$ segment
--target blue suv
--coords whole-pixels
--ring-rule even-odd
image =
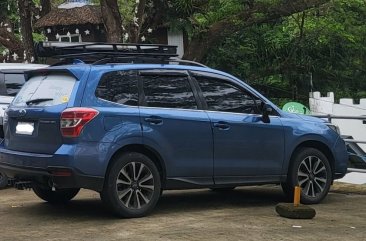
[[[215,191],[231,189],[242,185],[281,184],[285,193],[291,198],[294,186],[299,185],[302,189],[301,199],[303,203],[312,204],[320,202],[327,194],[334,179],[343,177],[346,173],[348,156],[345,143],[340,137],[336,127],[320,119],[283,112],[262,95],[240,80],[226,73],[206,67],[197,66],[170,59],[169,46],[137,46],[134,51],[121,44],[113,46],[113,50],[106,50],[107,43],[100,51],[95,48],[91,54],[71,52],[70,58],[83,57],[87,63],[77,61],[73,64],[64,64],[28,72],[26,77],[27,81],[11,104],[4,119],[5,138],[0,146],[0,170],[10,177],[15,177],[21,183],[30,183],[36,195],[51,203],[70,201],[82,188],[98,191],[104,203],[121,217],[141,217],[152,211],[164,189],[210,188]],[[90,58],[97,56],[99,60],[92,64]]]

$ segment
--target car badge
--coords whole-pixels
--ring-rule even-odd
[[[25,109],[21,109],[20,111],[19,109],[19,115],[21,116],[25,116],[26,114],[26,110]]]

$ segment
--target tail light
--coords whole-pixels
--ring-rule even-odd
[[[77,107],[73,108],[70,108],[63,111],[61,115],[61,119],[60,123],[61,127],[61,132],[64,137],[78,137],[80,134],[84,126],[99,114],[100,113],[96,110],[91,108],[84,108]]]

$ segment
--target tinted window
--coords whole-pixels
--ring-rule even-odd
[[[24,74],[6,74],[4,75],[5,81],[5,83],[7,91],[7,95],[14,96],[17,94],[25,82],[25,79]]]
[[[104,75],[101,79],[96,90],[96,96],[102,99],[117,103],[122,104],[133,106],[138,106],[138,95],[137,78],[134,72],[128,71],[118,71],[116,72],[111,72]]]
[[[191,88],[187,77],[183,76],[173,76],[151,75],[142,76],[143,84],[143,88],[145,96],[146,105],[150,107],[180,108],[183,109],[197,109],[197,105]]]
[[[224,80],[213,78],[201,76],[196,76],[196,78],[202,91],[204,97],[208,106],[208,109],[214,111],[228,112],[243,113],[258,113],[258,108],[251,95],[245,91],[229,83]]]
[[[23,86],[15,98],[12,103],[13,106],[26,106],[28,101],[30,105],[38,106],[49,106],[56,105],[68,102],[74,86],[76,81],[74,77],[58,74],[49,74],[51,75],[39,76],[35,76],[29,79]]]

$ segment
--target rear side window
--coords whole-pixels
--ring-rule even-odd
[[[51,75],[35,76],[29,79],[23,86],[13,101],[11,106],[52,106],[57,105],[68,102],[74,86],[76,81],[75,78],[67,75],[57,74],[49,74]]]
[[[251,114],[258,113],[258,107],[251,94],[228,82],[227,81],[215,78],[203,76],[195,76],[198,82],[206,102],[209,110],[216,111],[225,112],[244,113]]]
[[[129,71],[116,71],[114,72],[110,72],[104,75],[101,79],[97,87],[96,92],[96,97],[109,101],[121,104],[133,106],[138,106],[138,94],[137,77],[135,72]]]
[[[11,96],[15,96],[19,91],[24,84],[25,83],[25,79],[24,74],[6,74],[4,75],[6,88],[7,95]]]
[[[154,75],[144,75],[141,77],[143,81],[143,90],[144,92],[146,105],[150,107],[176,108],[185,109],[197,109],[197,104],[195,98],[188,80],[188,77],[184,76],[176,76]]]

